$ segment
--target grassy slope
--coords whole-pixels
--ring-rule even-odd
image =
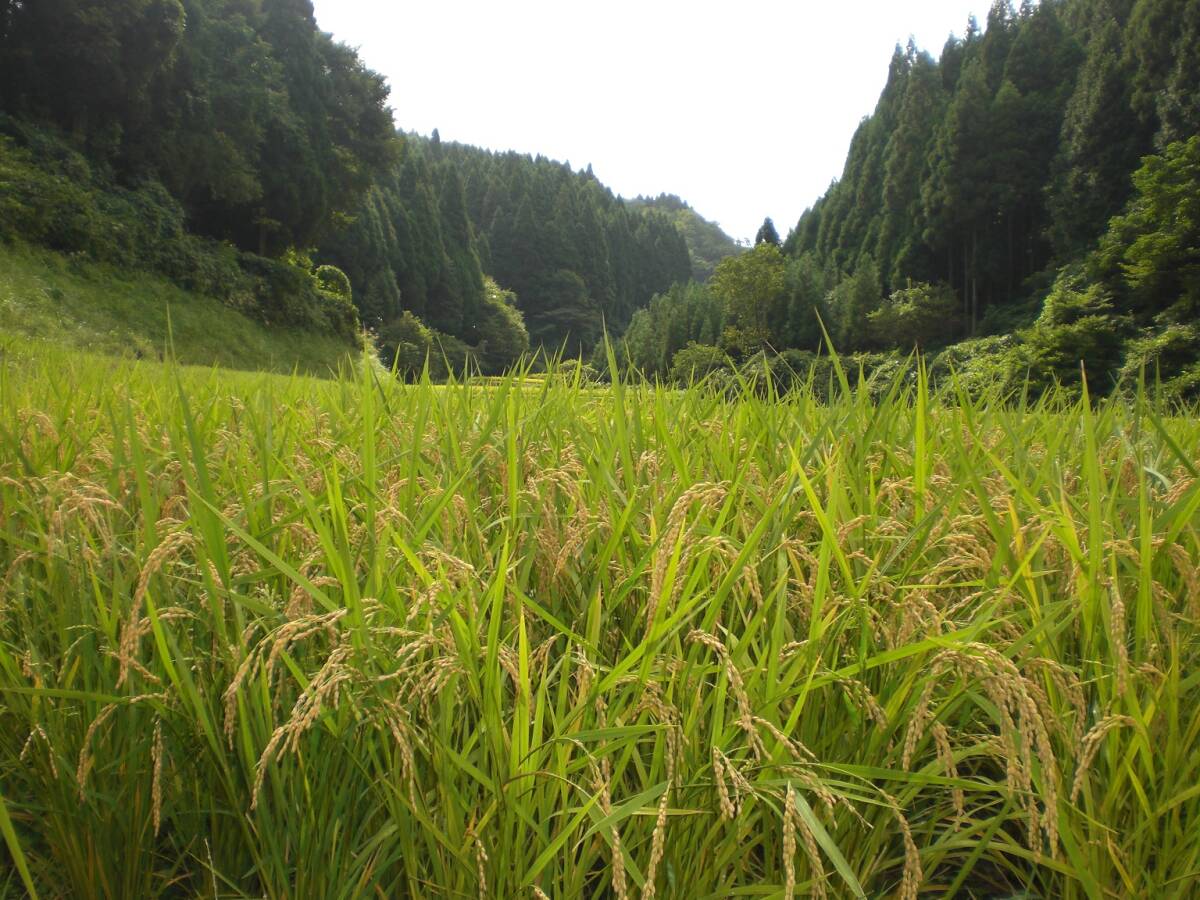
[[[108,266],[93,264],[45,250],[0,244],[0,349],[34,340],[106,355],[161,358],[171,344],[180,363],[287,372],[295,370],[324,375],[338,368],[354,350],[335,337],[296,330],[271,329],[251,320],[212,298],[183,290],[163,278],[141,273],[121,273]]]

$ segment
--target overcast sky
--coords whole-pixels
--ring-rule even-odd
[[[987,0],[849,0],[750,0],[739,4],[701,0],[609,0],[603,4],[555,0],[385,2],[381,0],[314,0],[320,27],[358,49],[368,65],[388,77],[398,127],[493,149],[538,153],[582,168],[591,162],[598,177],[620,195],[675,193],[736,238],[751,238],[765,215],[773,217],[782,236],[841,171],[850,138],[859,120],[872,111],[884,82],[892,48],[912,36],[936,57],[950,31],[962,34],[970,11],[985,20]]]

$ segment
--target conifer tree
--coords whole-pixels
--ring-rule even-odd
[[[781,241],[777,230],[771,218],[767,216],[757,232],[755,239],[755,244],[769,243],[777,247],[781,246]]]

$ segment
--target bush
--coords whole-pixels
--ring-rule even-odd
[[[731,372],[733,367],[726,353],[718,347],[690,342],[685,348],[677,352],[673,358],[669,374],[670,380],[681,385],[688,385],[719,372]]]
[[[87,177],[81,181],[36,165],[31,151],[17,145],[13,139],[0,135],[0,237],[7,241],[22,240],[64,252],[87,252],[101,259],[109,255],[106,245],[110,242],[111,228],[107,227],[93,194],[87,186],[91,171],[80,157],[77,162]]]
[[[516,305],[516,295],[512,292],[503,290],[491,277],[485,277],[484,300],[477,329],[479,337],[477,352],[483,371],[487,374],[500,374],[512,366],[529,350],[530,341],[523,317]]]
[[[433,332],[407,309],[401,316],[385,324],[379,331],[377,336],[379,355],[382,363],[400,377],[411,378],[420,374],[433,347]]]
[[[1011,335],[980,338],[961,342],[948,347],[932,359],[929,370],[931,381],[942,387],[949,387],[953,381],[973,399],[991,392],[1002,394],[1010,393],[1021,385],[1026,377],[1028,362],[1017,338]]]
[[[313,276],[319,291],[328,296],[349,303],[353,301],[353,293],[351,283],[347,275],[340,269],[332,265],[321,265],[316,268]]]
[[[1081,379],[1081,363],[1091,385],[1101,390],[1111,386],[1121,365],[1124,338],[1131,328],[1131,318],[1114,313],[1110,296],[1100,284],[1085,285],[1081,273],[1064,269],[1046,299],[1041,314],[1033,327],[1022,335],[1026,345],[1030,370],[1036,383],[1043,386],[1056,382],[1066,385],[1078,385]]]
[[[1136,384],[1143,370],[1148,383],[1158,383],[1168,397],[1181,400],[1200,400],[1200,326],[1193,324],[1172,324],[1156,332],[1143,334],[1129,343],[1125,361],[1120,371],[1120,377],[1127,389]]]
[[[450,376],[461,377],[479,372],[479,360],[476,350],[457,337],[432,329],[433,342],[430,363],[431,375],[440,380]]]
[[[760,391],[765,391],[768,383],[772,384],[779,395],[821,379],[822,374],[831,371],[828,357],[822,357],[809,351],[789,349],[776,353],[762,352],[750,358],[739,368],[739,374],[750,384]]]
[[[882,305],[867,315],[869,340],[875,346],[895,348],[907,352],[916,347],[922,348],[944,346],[960,336],[963,326],[960,304],[953,290],[946,285],[920,283],[892,293]]]
[[[311,263],[303,267],[236,251],[232,246],[188,233],[182,207],[161,183],[149,179],[129,188],[111,184],[53,133],[21,125],[0,115],[0,240],[27,242],[121,268],[162,274],[183,288],[218,298],[230,307],[270,325],[326,331],[352,342],[358,338],[358,320],[349,297],[349,281],[334,267],[322,267],[310,276]]]

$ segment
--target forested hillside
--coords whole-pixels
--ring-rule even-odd
[[[381,77],[367,69],[352,50],[318,29],[309,0],[105,0],[97,3],[3,0],[0,4],[0,108],[12,116],[55,126],[93,165],[108,170],[125,187],[152,179],[162,183],[183,207],[191,230],[266,256],[310,245],[335,214],[352,209],[375,175],[391,162],[395,141],[386,103],[389,89]]]
[[[652,198],[640,196],[629,202],[630,206],[652,208],[668,213],[673,217],[676,225],[683,234],[691,257],[691,276],[694,281],[704,283],[710,278],[717,264],[723,259],[741,252],[742,248],[735,240],[725,233],[719,224],[706,219],[677,195],[662,194]]]
[[[587,170],[539,157],[490,151],[395,131],[384,79],[317,25],[310,0],[0,0],[0,241],[38,245],[127,270],[151,271],[269,325],[338,334],[351,344],[362,323],[377,335],[385,358],[411,373],[430,355],[443,365],[499,372],[533,348],[595,354],[603,331],[622,336],[617,357],[648,376],[777,363],[787,351],[818,351],[827,330],[840,350],[864,354],[864,367],[889,366],[916,347],[981,383],[1078,381],[1081,361],[1095,390],[1105,391],[1145,369],[1181,397],[1200,392],[1200,136],[1200,3],[1179,0],[997,0],[983,24],[973,21],[934,56],[911,43],[895,50],[879,102],[852,139],[843,173],[782,240],[768,219],[747,252],[676,196],[622,200]]]
[[[841,178],[807,211],[782,243],[768,219],[751,253],[719,263],[709,289],[680,289],[661,296],[635,318],[619,352],[630,365],[651,374],[676,376],[761,363],[786,371],[811,361],[786,351],[819,349],[823,322],[840,350],[864,353],[863,366],[892,368],[916,346],[933,355],[936,370],[956,370],[974,384],[1079,382],[1081,361],[1094,391],[1108,391],[1121,380],[1131,384],[1144,368],[1180,397],[1200,393],[1200,69],[1200,4],[1183,0],[1027,0],[1018,7],[996,0],[983,27],[972,18],[963,37],[950,37],[937,60],[910,43],[895,50],[877,107],[855,133]]]
[[[38,245],[112,266],[119,272],[146,271],[164,275],[186,290],[208,295],[267,326],[338,335],[350,346],[358,340],[358,328],[344,277],[313,266],[305,250],[334,222],[356,206],[376,175],[391,166],[397,147],[383,79],[364,67],[354,52],[318,29],[308,0],[107,0],[97,3],[0,0],[0,240]]]
[[[514,153],[492,153],[461,144],[445,142],[435,133],[431,140],[406,134],[398,166],[377,181],[351,221],[322,244],[322,256],[348,273],[363,319],[388,334],[399,316],[409,312],[452,341],[475,347],[487,338],[498,312],[489,304],[484,275],[513,292],[533,344],[576,353],[594,346],[605,328],[622,331],[635,310],[647,304],[651,296],[689,278],[688,248],[672,217],[654,210],[633,208],[614,196],[589,170],[578,173],[565,164]]]
[[[689,250],[671,215],[628,206],[591,175],[539,157],[492,153],[397,132],[387,107],[389,86],[347,47],[319,29],[310,0],[105,0],[101,2],[0,0],[0,240],[45,246],[119,267],[163,274],[188,290],[209,294],[264,323],[355,336],[354,310],[379,335],[386,358],[415,369],[428,353],[457,367],[472,362],[498,372],[534,345],[577,353],[594,346],[605,326],[620,332],[651,296],[689,278]]]
[[[1082,359],[1103,389],[1124,365],[1156,349],[1155,340],[1172,343],[1171,359],[1151,353],[1174,376],[1200,354],[1196,329],[1198,218],[1195,213],[1200,157],[1200,4],[1183,0],[1050,0],[1013,6],[996,0],[983,29],[972,19],[964,36],[948,40],[938,61],[916,47],[896,48],[878,105],[853,137],[843,175],[801,219],[784,246],[791,258],[808,258],[840,280],[850,278],[833,313],[842,342],[848,348],[879,350],[1017,331],[1027,352],[1020,361],[1069,379]]]

